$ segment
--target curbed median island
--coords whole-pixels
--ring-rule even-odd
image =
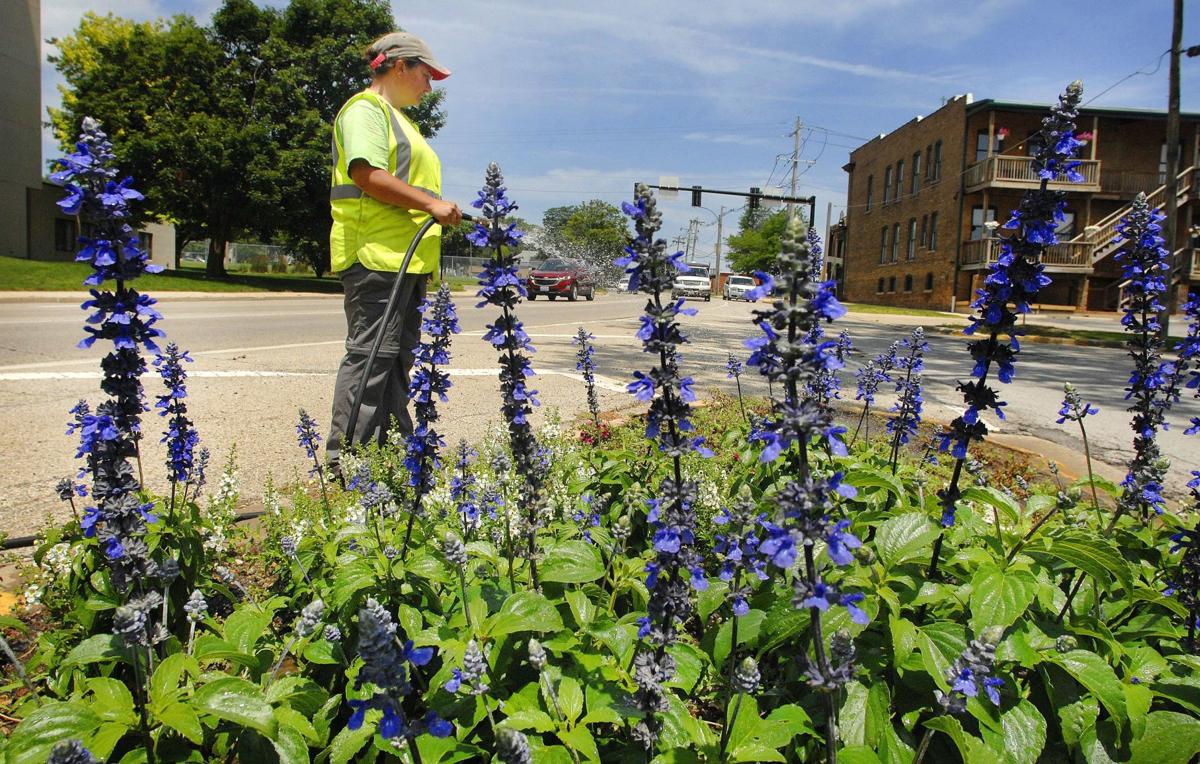
[[[1011,234],[972,307],[961,366],[961,413],[946,427],[924,421],[924,377],[930,349],[919,326],[856,369],[854,396],[836,372],[854,362],[854,339],[836,323],[847,311],[822,279],[821,240],[797,218],[785,229],[775,269],[745,296],[753,302],[744,348],[733,349],[725,366],[736,395],[699,407],[692,346],[680,319],[694,311],[674,289],[690,266],[661,239],[662,213],[646,185],[621,206],[633,229],[622,265],[645,308],[631,331],[644,351],[637,369],[617,371],[642,409],[621,425],[600,413],[594,392],[602,358],[585,326],[575,334],[577,367],[588,389],[589,419],[576,426],[534,430],[536,349],[519,316],[528,294],[514,250],[520,237],[498,165],[487,168],[471,242],[486,259],[476,292],[490,320],[484,339],[496,353],[501,431],[447,445],[436,429],[457,410],[449,366],[458,323],[445,289],[423,303],[423,339],[408,394],[418,415],[413,435],[342,453],[336,472],[323,460],[321,424],[301,410],[294,437],[306,474],[290,491],[268,490],[258,527],[235,525],[229,472],[214,474],[187,406],[187,352],[163,338],[144,256],[119,222],[137,193],[117,176],[106,135],[91,121],[60,170],[70,208],[93,224],[83,345],[106,348],[100,403],[79,402],[69,414],[81,472],[60,482],[57,493],[76,518],[47,531],[29,570],[39,583],[1,644],[14,676],[5,706],[5,761],[351,761],[936,761],[1104,756],[1123,761],[1187,761],[1200,752],[1200,723],[1191,690],[1200,679],[1195,653],[1200,600],[1199,466],[1166,464],[1154,439],[1170,423],[1200,434],[1200,421],[1173,408],[1200,390],[1200,298],[1186,303],[1187,336],[1168,345],[1158,337],[1167,255],[1155,238],[1163,216],[1142,201],[1119,228],[1132,296],[1125,317],[1129,401],[1134,457],[1122,482],[1036,469],[991,448],[988,423],[1004,418],[1004,389],[1022,382],[1021,317],[1048,282],[1038,255],[1054,242],[1066,199],[1046,181],[1074,172],[1080,83],[1072,83],[1045,117],[1030,170],[1043,180],[1010,216]],[[1065,387],[1059,422],[1087,434],[1088,391]],[[1195,470],[1188,506],[1168,505],[1161,488],[1167,474]],[[141,464],[139,443],[152,436],[168,443],[166,464]],[[767,400],[743,398],[741,382],[750,373],[768,383]],[[167,495],[146,491],[144,475],[166,469]]]

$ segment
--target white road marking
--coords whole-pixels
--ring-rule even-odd
[[[193,379],[212,378],[220,379],[229,378],[308,377],[335,377],[335,372],[296,372],[265,370],[261,371],[251,370],[198,370],[189,372],[188,376]],[[79,372],[60,371],[56,372],[20,372],[0,373],[0,382],[48,381],[65,380],[93,380],[103,378],[100,372]],[[499,371],[496,367],[460,369],[451,368],[447,371],[451,377],[496,377]],[[559,376],[583,383],[582,375],[574,371],[555,369],[535,369],[537,376]],[[595,381],[597,387],[610,392],[626,392],[625,385],[615,380],[597,375]]]

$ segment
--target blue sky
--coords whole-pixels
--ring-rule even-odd
[[[819,230],[824,230],[826,204],[832,202],[834,220],[844,202],[848,153],[867,139],[937,109],[944,98],[969,91],[977,98],[1050,103],[1070,79],[1081,78],[1091,105],[1165,109],[1171,0],[1097,0],[1072,6],[1038,0],[754,0],[739,3],[683,1],[520,2],[468,1],[392,3],[398,25],[423,37],[454,76],[445,81],[447,125],[434,142],[444,167],[444,196],[464,204],[473,198],[489,160],[500,163],[521,216],[539,223],[545,208],[597,198],[616,204],[630,196],[634,180],[656,183],[661,176],[677,176],[682,184],[736,190],[789,183],[793,121],[803,121],[799,193],[817,196]],[[86,9],[144,20],[184,12],[206,22],[217,4],[207,0],[42,0],[43,38],[70,33]],[[697,260],[711,258],[718,205],[741,206],[737,198],[705,197],[712,213],[690,207],[687,195],[663,202],[665,237],[678,236],[693,216],[703,221]],[[1183,110],[1200,111],[1200,59],[1182,59]],[[1191,2],[1184,21],[1184,46],[1200,44],[1200,3]],[[58,104],[57,73],[43,63],[43,106]],[[736,230],[736,213],[726,217],[726,235]]]

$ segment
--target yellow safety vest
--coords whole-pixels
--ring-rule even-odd
[[[331,269],[338,273],[358,262],[370,270],[398,272],[408,247],[420,227],[431,217],[423,211],[405,209],[378,201],[363,192],[353,181],[349,173],[339,125],[343,112],[356,101],[367,100],[377,105],[388,117],[388,172],[437,198],[441,198],[441,162],[415,124],[380,96],[370,91],[364,91],[354,96],[343,106],[334,122],[332,145],[333,166],[330,199],[333,222],[330,235]],[[441,227],[435,224],[425,235],[415,251],[407,273],[431,273],[439,267]]]

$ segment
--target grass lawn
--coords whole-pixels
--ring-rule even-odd
[[[914,308],[858,303],[852,303],[842,302],[850,313],[863,313],[921,316],[942,317],[955,314],[942,311]]]
[[[1082,340],[1108,347],[1124,347],[1130,336],[1122,332],[1113,331],[1078,329],[1064,329],[1056,327],[1034,324],[1025,324],[1022,328],[1022,337],[1035,337],[1056,338],[1070,340]],[[961,333],[963,326],[944,324],[940,328],[950,333]],[[1176,340],[1173,334],[1172,341]]]
[[[177,291],[231,293],[244,292],[285,292],[337,294],[343,292],[337,277],[330,275],[318,279],[310,274],[284,274],[232,273],[220,279],[207,277],[202,268],[186,266],[179,270],[144,276],[137,281],[138,289],[149,293]],[[83,282],[92,270],[83,263],[34,261],[20,258],[0,257],[0,290],[13,291],[48,291],[87,292]],[[456,276],[447,279],[452,289],[472,288],[478,283],[474,277]]]

